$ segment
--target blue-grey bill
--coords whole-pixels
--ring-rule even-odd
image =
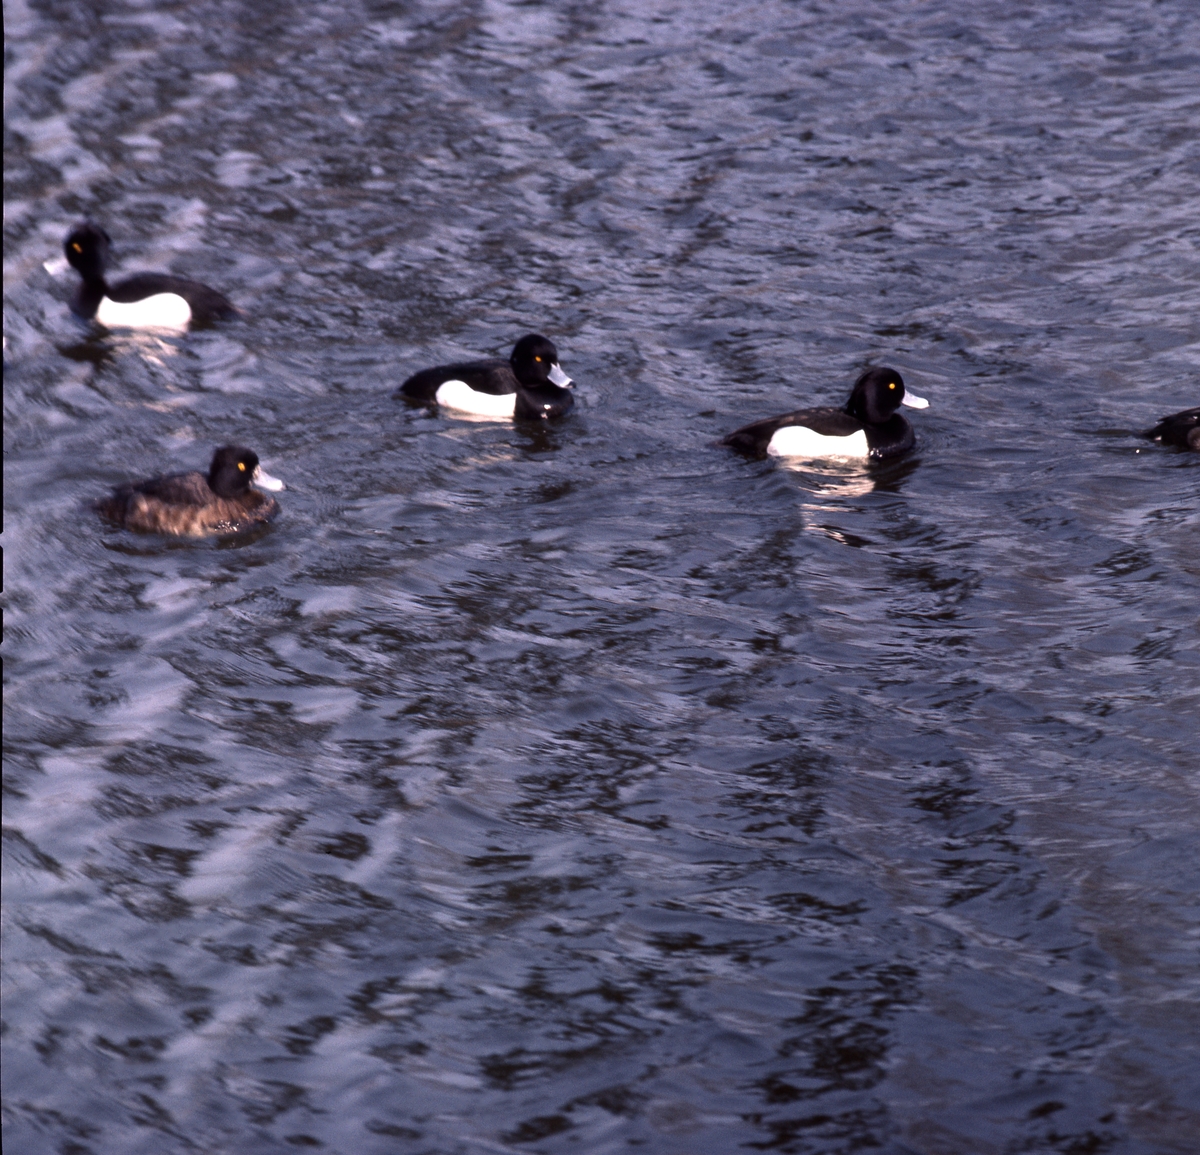
[[[280,480],[266,473],[261,466],[257,466],[253,474],[251,480],[251,484],[261,489],[273,491],[279,491],[285,488],[284,483]]]

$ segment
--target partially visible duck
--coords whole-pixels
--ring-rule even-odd
[[[561,369],[556,348],[546,337],[530,333],[516,343],[508,362],[498,360],[461,363],[434,367],[421,371],[406,379],[398,393],[413,402],[432,403],[466,413],[500,418],[543,419],[562,416],[572,408],[574,401],[570,379]]]
[[[929,402],[906,391],[902,377],[894,368],[871,368],[860,376],[843,408],[827,407],[804,409],[749,424],[725,436],[723,443],[746,455],[758,457],[766,455],[808,458],[839,457],[884,460],[905,453],[915,444],[913,428],[897,411],[901,405],[922,409],[928,407]]]
[[[105,273],[111,241],[104,229],[86,221],[74,227],[63,242],[66,260],[83,278],[71,302],[71,311],[84,320],[95,320],[109,328],[136,328],[185,330],[192,324],[204,324],[238,315],[235,306],[219,292],[198,282],[163,273],[138,273],[111,285],[105,280]]]
[[[1139,435],[1165,444],[1200,452],[1200,407],[1195,407],[1161,418],[1156,426]]]
[[[95,502],[95,507],[105,518],[128,529],[181,536],[195,536],[237,532],[269,521],[279,510],[278,501],[252,487],[276,491],[284,489],[283,483],[262,471],[257,454],[245,447],[223,446],[215,450],[207,476],[199,471],[177,473],[126,484],[115,489],[111,497]]]

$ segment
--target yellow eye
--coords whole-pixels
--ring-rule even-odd
[[[78,253],[82,251],[81,245],[77,242],[73,242],[71,247],[74,251]]]
[[[535,361],[541,363],[542,359],[540,355],[535,355]]]
[[[895,389],[897,385],[893,382],[889,384],[889,389]]]
[[[239,471],[245,471],[246,467],[245,463],[239,461],[237,464]]]

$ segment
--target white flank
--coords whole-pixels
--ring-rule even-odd
[[[474,415],[501,418],[511,418],[515,415],[516,393],[493,395],[474,390],[465,382],[458,380],[451,380],[443,383],[436,392],[436,399],[439,405]]]
[[[774,434],[768,446],[768,454],[776,456],[812,458],[831,457],[851,457],[864,458],[869,456],[869,449],[865,432],[860,430],[848,436],[824,436],[804,426],[785,426]]]
[[[905,394],[900,404],[917,409],[924,409],[929,407],[929,401],[912,394],[906,390]]]
[[[567,376],[558,363],[556,363],[551,366],[549,373],[549,380],[557,386],[564,387],[570,385],[572,379]]]
[[[255,470],[251,479],[251,484],[259,488],[272,491],[279,491],[285,488],[284,483],[280,480],[268,474],[262,469],[260,464]]]
[[[186,330],[191,318],[191,309],[184,298],[174,293],[159,293],[132,303],[118,303],[105,296],[101,301],[96,317],[96,321],[109,328],[134,328],[172,330]]]

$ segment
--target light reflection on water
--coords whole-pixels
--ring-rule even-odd
[[[1190,1152],[1194,1134],[1195,749],[1196,459],[1133,438],[1161,414],[1193,404],[1196,299],[1187,286],[1191,208],[1189,9],[1109,0],[1093,10],[789,5],[661,8],[345,4],[6,9],[6,675],[4,1053],[5,1141],[19,1150],[610,1150]],[[132,475],[202,466],[216,443],[249,443],[288,486],[278,522],[254,536],[194,544],[135,537],[98,523],[86,503]],[[917,453],[885,466],[743,461],[715,444],[731,427],[803,404],[828,404],[865,363],[894,363],[932,407],[916,415]],[[88,213],[114,233],[118,269],[169,268],[220,285],[248,317],[183,339],[87,333],[67,316],[70,277],[49,270],[69,223]],[[415,367],[507,350],[525,330],[551,335],[578,386],[576,412],[546,430],[428,414],[392,396]]]

